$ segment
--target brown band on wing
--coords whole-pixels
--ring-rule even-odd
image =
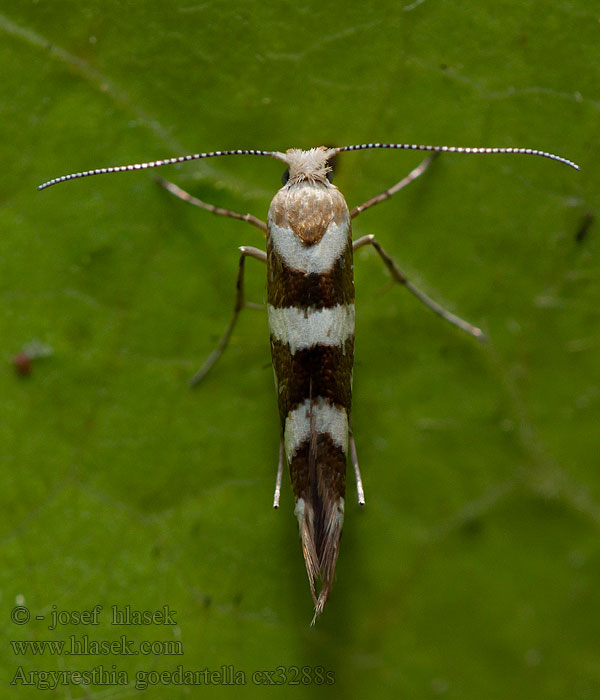
[[[273,364],[278,381],[278,401],[282,429],[289,412],[308,399],[312,392],[312,398],[321,397],[336,406],[345,408],[349,416],[351,408],[353,355],[354,351],[354,337],[350,337],[340,346],[327,346],[318,344],[311,348],[299,350],[292,354],[287,343],[282,343],[271,338],[271,349]]]
[[[323,273],[306,273],[289,267],[274,250],[270,239],[267,246],[268,264],[268,282],[267,289],[268,303],[277,308],[295,307],[300,308],[328,308],[345,303],[353,303],[354,299],[353,264],[352,248],[350,242],[345,249],[343,255],[338,258],[330,271]]]
[[[316,439],[314,465],[311,460],[310,439],[306,440],[300,445],[291,459],[290,468],[291,481],[296,499],[300,498],[313,505],[316,514],[323,509],[318,505],[324,505],[324,501],[336,501],[345,496],[346,455],[340,446],[335,444],[328,433],[318,433]]]

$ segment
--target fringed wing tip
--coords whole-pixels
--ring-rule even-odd
[[[304,503],[297,509],[303,553],[315,610],[311,623],[312,627],[323,611],[331,590],[339,551],[339,545],[343,523],[343,498],[339,503],[331,503],[327,511],[327,515],[322,524],[320,531],[315,531],[315,520],[313,510],[310,504]],[[320,579],[321,587],[317,597],[316,586]]]
[[[315,608],[313,617],[310,624],[314,626],[318,618],[323,612],[324,608],[329,596],[330,589],[328,587],[326,590],[322,589],[319,595],[318,599],[315,600]]]

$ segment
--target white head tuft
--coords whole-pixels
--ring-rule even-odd
[[[289,177],[288,184],[293,185],[304,181],[317,182],[323,184],[328,183],[327,174],[333,169],[328,165],[328,161],[335,153],[335,149],[321,146],[307,150],[295,149],[290,149],[283,153],[277,153],[276,157],[286,163],[289,169]]]

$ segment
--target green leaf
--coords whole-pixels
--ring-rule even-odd
[[[0,284],[3,370],[0,374],[1,586],[5,622],[17,603],[32,611],[28,624],[5,623],[4,640],[88,640],[181,641],[184,654],[22,655],[5,645],[3,676],[11,697],[38,698],[40,684],[8,686],[18,672],[110,670],[126,673],[129,687],[95,676],[89,688],[68,680],[44,697],[120,698],[135,695],[136,673],[220,670],[224,664],[244,673],[243,696],[264,697],[265,672],[285,673],[284,697],[312,697],[317,689],[350,698],[599,698],[600,666],[598,662],[600,483],[598,469],[600,403],[598,254],[600,85],[598,13],[584,0],[552,5],[542,2],[289,3],[75,1],[0,3],[0,57],[2,141]],[[485,330],[491,342],[483,346],[443,322],[390,281],[374,250],[356,253],[357,333],[353,424],[368,503],[362,512],[355,503],[350,470],[345,531],[333,594],[321,620],[310,629],[311,603],[287,481],[279,511],[271,510],[279,432],[264,312],[244,310],[228,351],[199,389],[190,391],[186,382],[217,343],[231,315],[239,245],[263,245],[259,230],[189,207],[167,194],[144,172],[92,178],[36,192],[38,183],[66,173],[214,149],[303,147],[380,141],[477,146],[524,146],[559,153],[581,164],[581,172],[528,156],[443,156],[411,187],[355,220],[355,238],[372,232],[411,280],[439,302]],[[159,173],[206,201],[262,217],[279,183],[281,163],[249,156],[164,168]],[[335,181],[351,207],[394,184],[421,160],[418,153],[370,151],[340,155]],[[112,606],[176,611],[177,625],[112,625]],[[152,675],[143,698],[184,698],[205,691]],[[52,356],[33,359],[31,375],[18,375],[12,358],[32,340],[52,348]],[[49,631],[53,611],[88,611],[102,604],[98,625],[66,624]],[[264,302],[265,268],[251,260],[246,269],[248,300]],[[209,697],[231,694],[212,677]]]

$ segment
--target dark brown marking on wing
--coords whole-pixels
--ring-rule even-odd
[[[341,447],[335,444],[328,433],[320,433],[316,435],[315,456],[314,462],[310,457],[310,438],[303,442],[298,448],[291,460],[290,467],[291,480],[295,497],[300,498],[312,505],[316,514],[324,511],[325,502],[336,502],[345,495],[346,456]]]
[[[311,388],[313,397],[321,397],[336,406],[345,408],[349,417],[351,411],[352,389],[352,371],[354,355],[354,336],[346,340],[342,346],[334,346],[316,345],[312,348],[297,350],[293,355],[287,343],[282,343],[271,338],[271,349],[273,364],[278,381],[278,400],[282,430],[289,412],[308,399]]]
[[[268,303],[277,308],[284,308],[292,306],[299,308],[328,308],[341,304],[353,303],[354,299],[353,262],[353,253],[350,239],[342,255],[335,262],[332,269],[325,273],[307,273],[290,268],[275,251],[270,238],[267,245],[267,272],[268,278],[267,291]]]

